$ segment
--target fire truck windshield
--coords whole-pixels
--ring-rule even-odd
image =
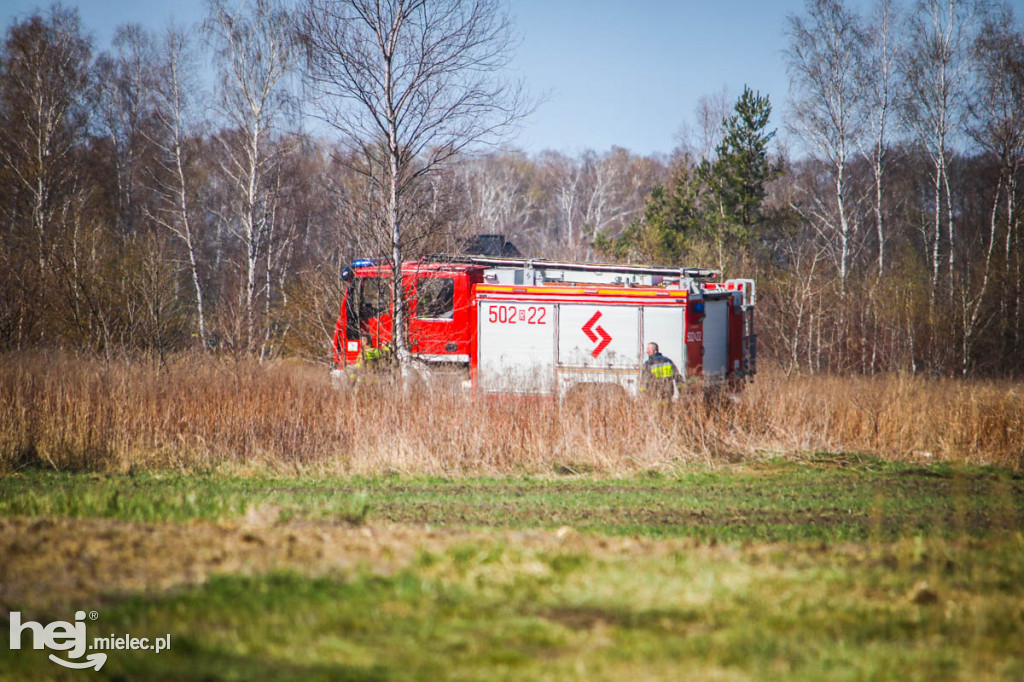
[[[364,321],[378,316],[389,311],[390,297],[387,282],[381,278],[374,277],[370,278],[361,278],[356,280],[358,288],[357,294],[359,318]]]

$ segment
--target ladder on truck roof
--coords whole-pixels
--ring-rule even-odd
[[[721,272],[713,269],[688,267],[676,268],[660,266],[589,263],[569,261],[552,261],[541,258],[524,258],[473,256],[453,256],[448,259],[453,262],[486,266],[485,281],[496,284],[533,285],[547,283],[588,283],[627,286],[655,286],[665,284],[688,288],[693,281],[702,282],[717,279]]]

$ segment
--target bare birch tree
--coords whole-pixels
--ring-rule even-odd
[[[187,255],[195,299],[198,338],[202,347],[207,348],[207,326],[199,259],[199,226],[201,222],[195,215],[193,183],[190,179],[196,160],[195,137],[201,129],[196,105],[201,93],[196,77],[196,55],[186,31],[170,26],[164,34],[154,80],[153,109],[155,124],[151,140],[157,150],[157,171],[151,175],[149,185],[155,197],[154,221],[181,241]]]
[[[618,233],[636,215],[643,210],[643,198],[654,182],[643,173],[642,160],[633,158],[627,150],[621,147],[613,147],[608,153],[600,155],[591,154],[587,165],[589,172],[587,177],[586,200],[583,210],[584,235],[589,245],[599,233]]]
[[[154,48],[152,35],[137,24],[129,24],[118,27],[113,40],[113,54],[104,53],[97,60],[97,83],[100,93],[98,104],[98,117],[102,130],[112,146],[117,182],[117,218],[119,231],[124,235],[134,232],[137,216],[140,212],[137,206],[139,191],[139,167],[146,135],[147,118],[152,108],[150,101],[154,86]]]
[[[932,165],[933,217],[929,257],[932,270],[930,300],[934,304],[942,264],[941,247],[945,222],[949,279],[952,284],[955,261],[955,223],[949,173],[950,158],[956,149],[956,136],[963,126],[971,74],[973,32],[982,15],[983,0],[919,0],[917,9],[909,22],[909,44],[904,56],[902,73],[907,88],[904,108],[908,122],[918,142],[928,155]]]
[[[580,213],[583,201],[584,168],[582,161],[557,152],[546,152],[543,156],[543,168],[551,194],[555,225],[560,233],[559,241],[564,249],[573,256],[577,256],[578,234],[582,232]]]
[[[863,156],[869,163],[874,186],[873,207],[877,245],[877,277],[883,276],[885,269],[886,239],[884,202],[886,162],[897,122],[896,117],[900,84],[897,79],[901,46],[896,30],[899,15],[893,0],[878,0],[863,35],[863,45],[859,51],[856,69],[857,97],[864,135],[860,141]]]
[[[862,36],[858,18],[839,0],[807,0],[807,17],[791,16],[789,22],[790,47],[787,53],[789,71],[795,91],[794,114],[796,131],[809,143],[812,153],[827,163],[830,170],[833,189],[830,206],[822,204],[813,211],[813,218],[820,221],[839,237],[839,255],[837,261],[841,290],[844,292],[851,265],[852,239],[856,227],[852,217],[848,167],[862,132],[856,116],[857,98],[856,68]]]
[[[997,254],[998,230],[1002,222],[1005,232],[1005,268],[1009,268],[1012,235],[1017,227],[1017,184],[1024,161],[1024,37],[1016,30],[1012,12],[1008,7],[1003,7],[1000,12],[988,18],[979,33],[976,45],[978,60],[978,87],[969,103],[970,120],[968,131],[981,150],[996,160],[998,172],[989,210],[987,242],[985,246],[980,286],[973,288],[965,287],[961,303],[963,323],[961,351],[961,371],[965,376],[969,371],[975,339],[984,322],[984,305],[993,274],[993,256]],[[1018,306],[1021,282],[1017,279],[1016,288]]]
[[[394,340],[397,358],[404,366],[410,358],[406,336],[406,302],[400,282],[400,266],[407,247],[407,232],[418,217],[411,211],[424,180],[460,152],[479,145],[498,143],[527,111],[520,84],[504,75],[514,44],[511,22],[497,0],[306,0],[300,30],[307,57],[307,75],[324,120],[341,134],[350,151],[363,159],[356,169],[372,178],[381,227],[387,235],[393,264]]]
[[[19,203],[14,223],[26,222],[35,242],[33,257],[42,273],[47,270],[54,232],[62,215],[66,214],[72,185],[77,182],[70,160],[75,144],[81,141],[88,123],[91,56],[91,45],[82,33],[77,12],[55,5],[45,17],[38,14],[8,29],[4,59],[0,67],[0,159],[24,199]]]
[[[73,314],[79,311],[80,295],[76,242],[87,181],[75,170],[76,155],[87,134],[91,108],[91,43],[82,30],[77,12],[55,5],[46,14],[38,13],[8,27],[0,54],[0,175],[3,179],[0,241],[0,344],[17,347],[52,334],[43,315],[64,301]]]
[[[458,169],[462,184],[465,188],[470,219],[476,232],[507,234],[528,230],[537,208],[536,196],[531,192],[532,171],[533,167],[522,153],[511,152],[500,154],[490,154],[461,164]]]
[[[678,145],[675,155],[688,155],[695,160],[706,159],[713,162],[715,151],[722,141],[723,123],[731,113],[733,104],[727,87],[723,86],[719,91],[699,97],[693,111],[694,125],[684,122],[676,136]]]
[[[236,9],[229,6],[226,0],[212,0],[206,27],[217,49],[220,73],[219,108],[229,128],[217,136],[224,153],[222,171],[232,189],[231,205],[222,219],[244,248],[244,281],[242,297],[245,320],[245,348],[251,352],[255,347],[259,276],[273,230],[273,172],[278,160],[270,145],[289,100],[287,80],[297,62],[290,15],[274,0],[259,0]]]

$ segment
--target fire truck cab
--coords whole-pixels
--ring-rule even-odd
[[[454,363],[468,366],[471,340],[471,302],[474,286],[483,282],[485,267],[456,263],[408,262],[402,265],[401,278],[408,308],[408,337],[411,354],[419,360],[432,363]],[[363,343],[368,341],[373,348],[387,348],[393,341],[393,299],[391,291],[393,272],[389,264],[377,264],[371,261],[356,261],[343,272],[342,278],[345,282],[345,295],[335,330],[333,355],[335,367],[340,370],[358,363]]]

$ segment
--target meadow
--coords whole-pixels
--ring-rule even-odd
[[[736,402],[708,404],[697,395],[661,409],[625,398],[597,396],[562,403],[528,399],[475,398],[460,392],[421,388],[401,392],[384,378],[353,391],[333,391],[322,366],[288,362],[270,363],[186,355],[165,362],[125,358],[107,361],[68,353],[38,353],[0,358],[0,473],[36,466],[64,471],[118,472],[141,471],[262,471],[343,475],[396,473],[456,476],[570,472],[612,475],[653,470],[667,472],[685,463],[719,464],[821,453],[857,453],[891,461],[927,463],[940,461],[1024,470],[1024,385],[1014,382],[933,379],[904,375],[872,377],[791,376],[767,368]]]
[[[1024,415],[1019,384],[893,376],[866,378],[760,376],[737,402],[709,403],[696,397],[668,407],[594,397],[562,403],[520,400],[476,401],[458,394],[395,390],[384,380],[341,393],[331,390],[321,368],[181,356],[166,363],[59,355],[6,356],[0,364],[0,627],[14,610],[36,621],[70,620],[76,608],[95,613],[88,635],[172,636],[168,651],[112,651],[99,674],[61,669],[40,650],[0,648],[0,679],[136,679],[269,680],[544,679],[1015,680],[1024,677]]]

